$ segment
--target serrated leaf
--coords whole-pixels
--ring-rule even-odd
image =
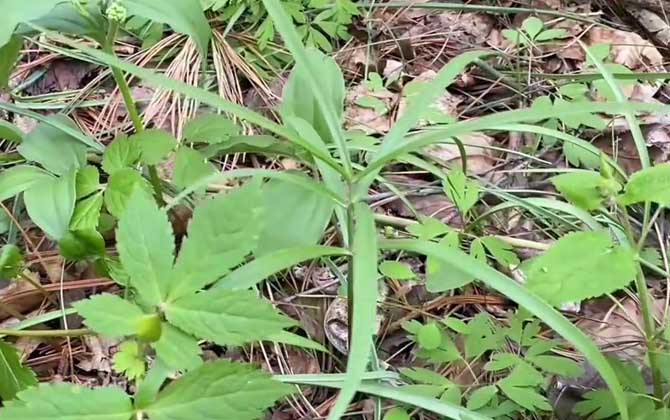
[[[24,165],[20,165],[4,170],[0,173],[0,202],[10,198],[28,189],[32,186],[43,181],[48,181],[54,178],[43,170],[34,166]]]
[[[111,214],[117,218],[120,218],[124,211],[128,202],[135,191],[141,190],[150,194],[151,187],[138,171],[128,168],[117,170],[109,177],[107,187],[104,193],[104,203],[107,210]]]
[[[76,203],[73,215],[70,224],[70,230],[80,230],[97,229],[99,223],[103,202],[103,192],[101,191]]]
[[[489,385],[480,388],[474,391],[468,398],[466,407],[471,410],[477,410],[487,405],[493,398],[498,392],[498,388],[494,385]]]
[[[155,165],[161,162],[177,145],[177,140],[170,134],[163,130],[155,129],[145,130],[130,137],[130,141],[136,143],[140,151],[140,161],[145,164],[150,165]]]
[[[641,250],[639,254],[640,258],[644,260],[649,263],[658,267],[662,267],[664,262],[661,254],[658,249],[650,247],[646,247]]]
[[[170,285],[169,299],[173,300],[197,291],[221,278],[233,268],[243,262],[246,256],[256,248],[263,221],[262,216],[263,212],[260,185],[256,182],[250,182],[245,186],[226,194],[220,194],[216,197],[198,205],[189,224],[187,237],[184,241],[175,265],[173,278]]]
[[[162,328],[163,331],[161,337],[158,341],[151,344],[155,351],[157,358],[170,368],[176,370],[191,370],[201,365],[203,361],[201,357],[202,351],[196,339],[192,336],[165,322]]]
[[[199,151],[186,147],[180,147],[176,154],[172,182],[178,187],[182,189],[190,186],[202,179],[215,173],[217,171],[212,164],[208,162],[206,158]]]
[[[398,280],[407,280],[415,278],[416,276],[409,265],[405,263],[397,261],[384,261],[379,264],[379,271],[385,276],[391,279]]]
[[[85,324],[94,331],[102,335],[110,337],[116,337],[131,336],[136,333],[137,324],[145,315],[143,311],[136,305],[126,300],[114,295],[103,293],[74,303],[73,306],[84,319]]]
[[[222,143],[234,136],[238,136],[241,131],[239,126],[228,118],[222,115],[214,114],[206,114],[189,121],[185,126],[183,135],[184,139],[194,142],[202,142],[212,144]]]
[[[249,291],[234,291],[218,289],[220,290],[210,290],[178,299],[168,305],[165,312],[169,322],[179,328],[199,338],[206,339],[221,345],[238,345],[267,338],[290,326],[295,325],[294,321],[278,313],[269,302],[260,299],[253,293]]]
[[[619,413],[618,407],[611,393],[607,390],[597,390],[593,391],[589,391],[583,395],[583,400],[574,405],[574,411],[575,413],[585,417],[589,416],[595,420],[604,419],[611,417]]]
[[[24,266],[24,258],[20,248],[13,244],[5,244],[0,251],[0,279],[9,280],[16,278],[23,272]]]
[[[124,136],[116,138],[106,149],[103,156],[102,167],[107,174],[112,175],[117,171],[125,169],[134,166],[140,158],[141,153],[138,143]]]
[[[546,372],[563,376],[564,377],[578,378],[584,374],[584,369],[576,362],[570,359],[564,357],[547,355],[539,355],[529,359],[535,366]]]
[[[90,165],[86,165],[77,172],[76,181],[76,193],[77,199],[85,197],[100,189],[100,175],[97,167]]]
[[[490,371],[499,371],[504,369],[508,369],[515,366],[519,364],[521,360],[517,355],[509,353],[497,353],[492,356],[491,360],[484,365],[484,369]]]
[[[603,232],[580,232],[566,235],[554,244],[546,253],[530,262],[526,272],[528,288],[554,305],[596,297],[622,289],[632,281],[636,273],[634,255],[630,249],[614,245],[609,235]]]
[[[146,363],[143,356],[140,351],[138,343],[134,341],[129,341],[121,344],[119,351],[113,356],[113,366],[115,371],[122,374],[131,381],[141,378],[146,372]]]
[[[129,396],[120,389],[113,387],[90,389],[82,386],[66,384],[42,384],[37,387],[27,389],[19,393],[16,399],[0,410],[0,415],[3,420],[49,420],[57,418],[71,420],[129,420],[134,411]]]
[[[264,226],[260,234],[258,247],[255,252],[257,256],[265,255],[279,249],[316,245],[321,239],[334,211],[334,204],[332,200],[316,192],[295,184],[279,180],[273,180],[264,185],[262,193],[263,205],[265,209]],[[296,203],[301,203],[297,207]]]
[[[59,241],[59,249],[62,256],[68,260],[76,261],[80,261],[92,256],[104,256],[105,252],[105,241],[101,234],[96,229],[87,229],[83,230],[69,230]]]
[[[28,367],[22,365],[17,352],[14,347],[0,340],[0,399],[6,401],[14,399],[17,393],[27,388],[38,384],[34,372]]]
[[[269,375],[248,365],[239,364],[226,361],[220,361],[212,363],[208,363],[186,374],[166,387],[158,396],[157,400],[147,406],[144,410],[151,420],[192,420],[195,412],[199,418],[211,420],[252,420],[260,418],[264,410],[274,405],[275,401],[294,392],[292,387],[272,380]]]
[[[420,346],[424,349],[431,350],[437,349],[442,342],[442,331],[436,323],[432,322],[422,326],[419,330],[417,334],[417,341]]]
[[[52,239],[59,240],[68,232],[70,221],[74,212],[76,197],[75,172],[71,171],[58,178],[53,178],[36,183],[24,192],[24,200],[27,211],[32,221]]]
[[[185,34],[191,37],[198,47],[203,57],[207,55],[209,41],[211,36],[211,29],[199,0],[183,0],[167,3],[162,0],[124,0],[123,4],[128,10],[129,15],[141,16],[155,22],[160,22],[169,25],[174,31]]]
[[[629,180],[625,187],[625,193],[619,198],[619,202],[624,205],[629,205],[646,201],[656,203],[666,207],[670,205],[670,164],[665,163],[653,166],[634,173]]]
[[[51,125],[43,122],[38,124],[31,132],[27,134],[22,142],[17,148],[18,152],[28,161],[37,162],[50,172],[59,175],[63,175],[76,170],[85,165],[87,147],[77,139]],[[78,129],[75,123],[63,114],[45,118],[74,129]]]
[[[546,398],[538,393],[535,389],[531,388],[513,386],[509,385],[502,380],[499,384],[501,391],[511,400],[520,406],[532,411],[543,410],[549,411],[553,409]]]
[[[491,254],[496,261],[504,266],[509,267],[517,266],[521,263],[517,255],[516,255],[512,246],[493,236],[488,236],[486,237],[480,238],[482,243]]]
[[[605,180],[598,172],[588,171],[581,171],[562,174],[550,179],[558,191],[570,202],[580,208],[590,211],[600,208],[605,198],[601,193],[600,187]]]
[[[122,265],[130,277],[130,284],[136,291],[140,300],[150,305],[159,305],[167,297],[167,289],[172,273],[175,246],[172,228],[165,211],[159,209],[155,202],[148,194],[138,190],[132,195],[119,221],[117,232],[117,247]]]
[[[457,207],[462,215],[466,215],[469,211],[477,202],[479,198],[480,188],[476,183],[468,179],[464,173],[458,169],[452,169],[448,174],[444,186],[445,192],[449,198]]]

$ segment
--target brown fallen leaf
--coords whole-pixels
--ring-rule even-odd
[[[365,84],[360,84],[347,92],[345,118],[345,127],[349,130],[360,130],[368,134],[386,133],[390,130],[391,122],[390,111],[397,95],[385,90],[373,92],[369,90]]]
[[[480,175],[484,174],[490,171],[493,167],[495,160],[491,154],[489,147],[493,144],[493,138],[483,133],[474,133],[465,135],[459,137],[464,146],[467,157],[467,169],[469,173]],[[461,167],[461,157],[459,149],[456,144],[438,144],[425,149],[424,153],[428,156],[440,162],[446,167]]]
[[[666,45],[670,45],[670,26],[667,20],[658,14],[648,9],[631,9],[629,12],[636,18],[640,25],[644,27],[649,33],[653,34],[656,40]],[[663,4],[660,1],[659,4]]]
[[[651,42],[644,39],[639,35],[635,33],[600,27],[593,27],[587,35],[588,41],[588,45],[603,44],[611,44],[612,48],[611,54],[613,62],[619,64],[623,65],[633,70],[648,70],[651,68],[662,68],[663,57]]]

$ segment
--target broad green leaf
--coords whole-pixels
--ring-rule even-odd
[[[115,371],[122,374],[130,380],[136,380],[144,376],[146,369],[146,363],[138,345],[137,341],[129,341],[121,344],[119,351],[113,356],[113,366]]]
[[[544,23],[537,17],[532,16],[525,19],[522,24],[522,27],[527,34],[528,34],[531,39],[535,39],[537,35],[541,32],[544,27]]]
[[[624,205],[629,205],[642,202],[653,202],[666,207],[670,205],[670,164],[667,163],[654,166],[637,172],[632,175],[625,187],[625,193],[619,197],[619,202]]]
[[[224,142],[235,136],[239,135],[241,131],[239,126],[228,118],[222,115],[214,114],[206,114],[189,121],[185,124],[183,138],[192,142],[202,142],[211,144],[215,144]]]
[[[443,261],[428,255],[426,266],[426,287],[428,291],[436,293],[459,288],[464,286],[474,281],[473,277],[455,267],[445,265]],[[459,237],[457,232],[453,231],[443,238],[439,243],[440,246],[457,249],[459,248]]]
[[[544,254],[532,260],[526,271],[526,287],[534,293],[555,305],[596,297],[622,289],[632,281],[636,273],[634,252],[630,249],[614,245],[610,236],[604,232],[579,232],[567,235],[560,239]]]
[[[23,42],[22,38],[18,36],[13,36],[6,44],[0,47],[0,89],[5,89],[8,87],[10,78],[16,62],[19,58]]]
[[[19,0],[0,0],[0,9],[5,12],[0,20],[0,46],[3,46],[9,42],[15,30],[19,24],[37,19],[47,14],[54,9],[57,4],[65,2],[67,0],[37,0],[26,2]]]
[[[320,194],[297,185],[280,180],[272,180],[263,186],[262,194],[264,210],[264,225],[259,237],[258,247],[254,253],[258,256],[263,256],[280,249],[315,245],[320,241],[333,213],[334,203],[329,199]]]
[[[216,361],[218,362],[204,364],[171,383],[159,393],[157,400],[147,406],[144,410],[151,420],[193,420],[195,412],[199,418],[211,420],[254,420],[262,417],[263,412],[274,405],[275,401],[294,392],[292,387],[273,380],[265,373],[251,366],[227,361]]]
[[[386,412],[386,413],[383,418],[383,420],[411,420],[410,416],[409,415],[406,410],[403,409],[398,407],[395,407]]]
[[[533,364],[544,371],[566,377],[578,378],[584,374],[584,370],[579,363],[565,357],[546,355],[539,355],[529,359]]]
[[[77,172],[76,181],[76,187],[77,199],[85,197],[100,189],[100,175],[96,166],[88,165],[82,168]]]
[[[420,346],[424,349],[433,350],[439,347],[442,341],[442,331],[436,323],[432,322],[422,326],[419,330],[417,336],[417,341]]]
[[[39,183],[51,181],[53,177],[38,167],[26,165],[19,165],[8,169],[4,169],[0,174],[0,201],[7,200],[28,189],[32,186]]]
[[[401,250],[415,252],[439,258],[449,265],[456,267],[483,282],[490,287],[504,294],[540,319],[556,332],[567,340],[588,359],[591,364],[600,374],[611,391],[623,420],[629,419],[628,408],[626,404],[623,388],[612,366],[602,354],[598,348],[585,334],[551,306],[512,279],[458,250],[443,247],[427,241],[407,240],[385,240],[380,243],[381,249]]]
[[[487,405],[493,398],[497,394],[498,390],[495,385],[487,385],[489,386],[484,386],[474,391],[468,398],[467,404],[467,408],[471,410],[477,410]]]
[[[122,265],[130,277],[130,284],[137,292],[141,301],[153,306],[163,302],[167,294],[167,286],[171,277],[175,249],[172,227],[168,219],[166,212],[160,209],[149,195],[138,190],[132,196],[119,220],[117,232],[117,247]]]
[[[117,218],[120,218],[133,194],[137,191],[150,193],[151,189],[149,184],[137,170],[127,168],[117,170],[109,177],[107,187],[104,192],[104,203],[108,212]]]
[[[79,2],[89,15],[85,18],[79,10],[74,5],[73,1],[59,3],[53,10],[39,18],[30,22],[42,28],[56,31],[67,34],[86,36],[93,38],[101,44],[104,43],[106,32],[106,21],[99,3],[93,2]],[[20,25],[16,32],[22,35],[32,35],[35,31],[33,28],[26,25]]]
[[[509,353],[495,353],[491,358],[484,366],[484,369],[490,371],[498,371],[511,368],[519,364],[521,360],[517,355]]]
[[[7,401],[14,399],[17,393],[27,388],[38,384],[34,373],[30,368],[23,366],[16,350],[14,347],[0,340],[0,399]],[[1,410],[0,414],[3,414]]]
[[[562,174],[552,178],[551,181],[559,192],[570,202],[578,207],[588,211],[595,210],[600,208],[605,198],[601,192],[600,188],[605,180],[598,172],[588,171],[581,171],[579,172],[573,172]]]
[[[201,357],[202,351],[194,337],[165,322],[162,327],[162,333],[161,337],[158,341],[151,344],[155,351],[158,359],[167,366],[174,370],[190,370],[202,365],[202,359]]]
[[[319,246],[305,247],[291,248],[278,250],[256,259],[236,269],[226,276],[214,286],[215,288],[234,289],[244,289],[253,287],[257,284],[274,274],[282,270],[288,269],[299,263],[309,260],[329,256],[340,256],[349,255],[348,251],[342,248]]]
[[[385,261],[379,264],[379,271],[385,276],[391,279],[398,280],[406,280],[411,279],[416,277],[412,270],[410,266],[404,263],[397,261]]]
[[[353,235],[353,268],[353,275],[351,287],[351,295],[353,300],[348,303],[353,306],[352,311],[350,345],[346,375],[341,392],[329,414],[328,419],[335,420],[343,416],[355,395],[359,390],[370,359],[370,355],[374,345],[373,340],[376,328],[378,292],[377,271],[378,248],[377,243],[377,235],[373,213],[366,203],[356,203],[353,210],[355,225]]]
[[[296,323],[292,320],[279,314],[270,303],[259,298],[253,293],[249,291],[233,291],[222,289],[206,291],[179,299],[166,305],[165,312],[169,322],[180,329],[197,337],[211,341],[221,345],[240,345],[250,342],[264,339]]]
[[[449,198],[457,207],[464,217],[477,202],[479,198],[480,188],[474,181],[469,180],[463,172],[459,169],[452,169],[448,174],[444,186],[445,192]]]
[[[37,162],[50,172],[59,175],[63,175],[84,166],[86,162],[86,146],[77,139],[47,123],[39,123],[31,132],[27,134],[22,142],[17,148],[18,152],[28,161]],[[65,115],[55,115],[46,118],[67,126],[72,129],[78,130],[76,124]]]
[[[187,147],[180,147],[176,154],[172,182],[178,187],[183,189],[188,187],[197,182],[210,176],[217,171],[212,164],[208,162],[206,158],[198,151]]]
[[[120,297],[111,294],[103,293],[74,303],[73,306],[84,319],[85,324],[91,329],[99,334],[110,337],[118,337],[131,336],[136,334],[138,322],[145,316],[144,312],[136,305]]]
[[[565,38],[569,36],[567,30],[560,28],[550,29],[543,31],[535,37],[534,41],[539,42],[550,41]]]
[[[17,399],[7,404],[4,408],[0,409],[0,415],[3,420],[51,420],[55,419],[72,420],[129,420],[134,412],[130,398],[124,391],[115,387],[108,387],[92,389],[83,386],[60,383],[62,384],[42,384],[37,387],[26,389],[18,394]]]
[[[415,223],[408,226],[406,230],[421,240],[430,240],[453,231],[454,230],[439,220],[432,217],[427,217],[419,220],[419,223]]]
[[[482,243],[491,254],[496,261],[504,266],[517,266],[521,263],[517,255],[516,255],[512,246],[493,236],[489,236],[480,238]]]
[[[59,249],[62,256],[67,259],[77,261],[83,260],[89,257],[99,257],[105,255],[105,241],[101,234],[96,229],[85,229],[83,230],[72,230],[67,232],[59,241]]]
[[[0,139],[5,139],[12,143],[18,144],[23,141],[24,135],[22,131],[17,127],[15,125],[3,120],[0,120]]]
[[[140,159],[142,163],[149,165],[155,165],[161,162],[170,152],[174,150],[177,145],[177,140],[170,134],[164,130],[154,129],[143,131],[134,135],[129,138],[130,142],[135,142],[140,151]]]
[[[141,155],[141,150],[138,143],[124,136],[120,136],[115,139],[107,148],[104,153],[102,163],[102,168],[107,174],[112,175],[116,172],[136,165]]]
[[[211,29],[199,1],[197,0],[183,0],[166,3],[161,0],[124,0],[123,4],[128,10],[129,15],[141,16],[155,22],[160,22],[169,25],[174,31],[185,34],[191,37],[198,47],[203,57],[207,55],[209,41],[211,36]]]
[[[226,194],[221,194],[198,205],[194,211],[193,216],[189,223],[187,236],[183,243],[174,268],[174,272],[168,294],[170,301],[195,292],[216,281],[244,261],[246,256],[256,248],[263,221],[263,214],[261,190],[258,182],[250,182],[245,186]]]
[[[97,229],[99,223],[101,211],[103,203],[103,192],[101,191],[97,193],[76,203],[76,204],[70,225],[70,230],[82,230]]]
[[[23,272],[24,266],[24,258],[20,248],[13,244],[5,244],[0,251],[0,279],[9,280],[16,278]]]
[[[76,197],[75,184],[76,173],[72,171],[58,178],[54,178],[44,181],[35,184],[24,193],[24,199],[27,211],[32,221],[46,233],[50,237],[56,240],[60,240],[69,230],[69,226],[74,210]]]

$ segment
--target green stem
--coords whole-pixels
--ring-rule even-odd
[[[53,330],[24,330],[4,329],[0,329],[0,336],[21,337],[78,337],[92,334],[92,330],[87,329]]]
[[[124,76],[123,72],[118,68],[111,66],[110,69],[121,94],[136,133],[140,133],[144,131],[144,124],[133,97],[127,81]],[[166,204],[163,197],[163,189],[161,180],[159,176],[155,165],[148,165],[149,180],[153,188],[156,201],[161,207]],[[107,53],[116,57],[114,49],[114,43],[119,27],[118,22],[111,20],[103,50]]]
[[[655,338],[655,329],[656,329],[653,311],[652,300],[647,286],[645,277],[639,261],[636,261],[636,269],[635,284],[640,304],[640,309],[642,314],[645,339],[652,377],[653,392],[658,406],[662,405],[664,394],[662,380],[662,375],[658,358],[659,350]],[[629,220],[629,216],[625,207],[623,207],[623,224],[631,247],[635,244],[633,230]]]

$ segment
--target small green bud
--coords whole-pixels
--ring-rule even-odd
[[[390,226],[385,226],[384,229],[384,236],[387,238],[395,238],[396,236],[396,232],[394,228]]]
[[[127,9],[123,5],[121,1],[113,1],[108,7],[106,11],[106,15],[110,20],[115,21],[120,23],[125,21],[127,17]]]
[[[158,314],[153,314],[142,317],[137,323],[136,328],[136,334],[139,340],[150,343],[158,341],[161,337],[162,333],[162,321]]]
[[[600,172],[602,177],[609,180],[613,180],[615,178],[613,173],[612,168],[609,162],[606,158],[605,154],[601,152],[600,157]]]
[[[619,193],[622,189],[622,185],[615,180],[610,178],[603,178],[597,188],[602,197],[604,197],[608,199],[615,198]]]

